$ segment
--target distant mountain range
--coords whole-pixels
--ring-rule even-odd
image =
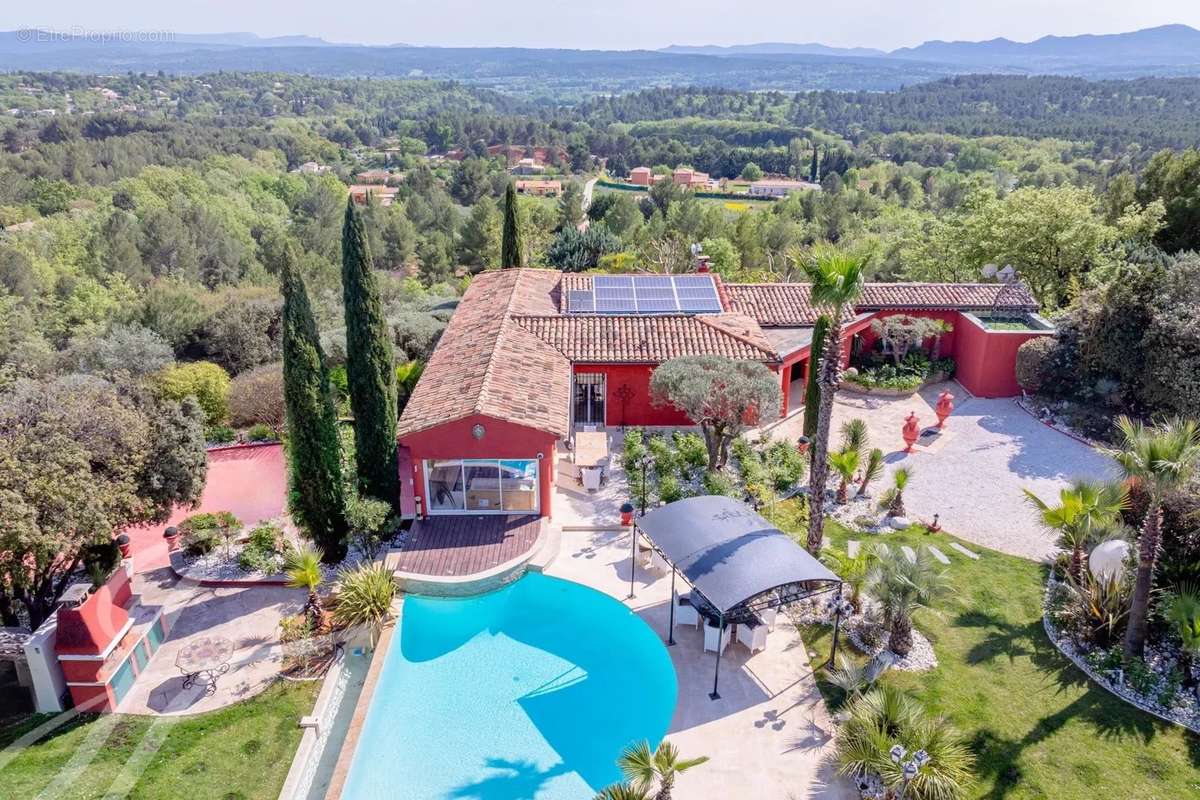
[[[888,52],[867,48],[840,48],[817,44],[765,43],[722,47],[713,45],[695,46],[672,45],[659,52],[721,56],[808,54],[906,59],[976,67],[1007,67],[1024,70],[1045,70],[1068,73],[1072,68],[1095,67],[1121,68],[1139,66],[1200,66],[1200,30],[1178,23],[1125,33],[1101,35],[1046,36],[1031,42],[1017,42],[1004,38],[976,42],[932,40],[915,47],[902,48]]]
[[[888,52],[866,48],[838,48],[816,43],[767,43],[726,47],[674,45],[659,51],[422,47],[400,44],[385,46],[334,43],[308,36],[261,37],[251,33],[182,34],[103,41],[27,30],[0,32],[0,70],[63,70],[103,74],[128,71],[191,74],[219,71],[272,71],[328,76],[423,77],[450,79],[553,102],[660,86],[707,86],[747,90],[888,90],[960,74],[981,73],[1073,75],[1093,79],[1200,76],[1200,31],[1184,25],[1172,25],[1121,34],[1060,37],[1048,36],[1026,44],[999,38],[982,42],[932,42]]]

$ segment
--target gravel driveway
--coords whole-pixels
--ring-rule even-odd
[[[890,473],[901,464],[910,466],[914,473],[904,497],[910,517],[928,521],[937,513],[943,529],[959,537],[1006,553],[1040,560],[1054,553],[1053,536],[1040,527],[1035,514],[1025,499],[1021,488],[1029,488],[1047,501],[1074,478],[1108,479],[1116,475],[1116,464],[1095,450],[1040,423],[1009,399],[970,398],[958,383],[930,386],[914,397],[893,399],[839,393],[834,409],[834,437],[843,420],[856,416],[867,420],[872,445],[885,450],[888,474],[872,489],[876,494],[891,483]],[[932,409],[939,391],[947,388],[957,396],[956,408],[938,442],[905,455],[900,431],[905,415],[915,410],[923,428],[937,423]]]

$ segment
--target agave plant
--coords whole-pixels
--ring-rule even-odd
[[[653,800],[671,800],[672,793],[676,776],[708,761],[708,756],[703,756],[691,759],[680,759],[678,748],[664,739],[653,752],[648,742],[644,741],[631,745],[624,750],[618,760],[618,765],[628,781],[635,787],[647,791],[653,786],[658,786]]]
[[[392,603],[396,595],[397,589],[393,574],[381,564],[361,564],[354,568],[342,570],[338,576],[338,588],[332,608],[332,613],[335,621],[346,627],[361,625],[378,626],[390,617]]]
[[[879,448],[874,448],[869,453],[865,464],[862,470],[862,476],[857,493],[860,496],[865,495],[869,484],[877,479],[882,475],[884,467],[884,452]]]
[[[859,462],[859,451],[847,448],[838,452],[830,453],[828,457],[830,465],[838,475],[840,479],[835,500],[840,504],[848,503],[848,489],[857,471]]]
[[[912,477],[912,469],[908,467],[899,467],[893,473],[893,486],[880,498],[880,507],[886,509],[887,517],[897,517],[906,516],[906,512],[903,497],[903,493]]]
[[[290,550],[285,557],[284,568],[288,587],[308,590],[308,595],[304,611],[307,618],[315,624],[319,623],[323,610],[319,590],[324,579],[321,569],[322,552],[307,543]]]
[[[852,700],[848,706],[848,718],[840,730],[836,746],[838,773],[859,780],[875,777],[889,790],[889,798],[902,796],[909,800],[957,800],[964,797],[973,780],[974,758],[958,734],[942,719],[929,714],[917,701],[891,685],[881,685]],[[903,771],[906,758],[893,759],[892,752],[898,746],[899,753],[923,751],[926,759],[917,774],[907,784]]]
[[[868,431],[866,421],[860,418],[853,418],[843,423],[840,429],[841,441],[841,451],[852,450],[861,456],[866,449],[868,438]]]
[[[948,590],[949,585],[945,571],[937,567],[923,548],[913,560],[883,544],[877,544],[874,549],[874,562],[867,582],[872,594],[880,603],[885,624],[890,631],[888,648],[897,656],[905,657],[912,647],[912,615],[917,609],[925,607]]]

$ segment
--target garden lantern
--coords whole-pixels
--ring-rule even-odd
[[[919,429],[919,422],[915,412],[911,412],[906,418],[902,431],[902,435],[906,445],[905,451],[910,453],[920,434]]]
[[[945,419],[950,416],[954,409],[953,401],[955,397],[948,391],[942,391],[935,406],[935,412],[938,419],[938,423],[937,427],[940,429],[944,427]]]

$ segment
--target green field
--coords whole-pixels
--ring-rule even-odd
[[[151,717],[123,715],[81,715],[21,750],[7,752],[6,747],[50,718],[40,714],[0,729],[0,798],[32,798],[43,792],[60,800],[128,797],[137,800],[274,800],[282,787],[301,736],[300,718],[311,712],[319,682],[299,684],[280,682],[253,698],[214,712],[190,717]]]
[[[1085,678],[1050,642],[1042,628],[1040,596],[1045,575],[1042,565],[963,543],[982,557],[973,562],[949,548],[950,536],[911,531],[885,536],[892,546],[933,544],[950,557],[951,592],[930,611],[917,612],[916,625],[932,642],[939,660],[938,668],[925,674],[887,672],[882,680],[904,687],[952,722],[963,733],[976,755],[978,780],[968,796],[982,800],[1035,800],[1093,800],[1104,796],[1128,800],[1162,800],[1200,797],[1200,737],[1132,708]],[[804,630],[807,646],[824,662],[831,644],[828,627]],[[827,522],[826,532],[835,547],[844,548],[849,531]],[[840,690],[821,681],[821,690],[832,704],[840,703]],[[867,544],[872,536],[859,534],[853,536]]]

